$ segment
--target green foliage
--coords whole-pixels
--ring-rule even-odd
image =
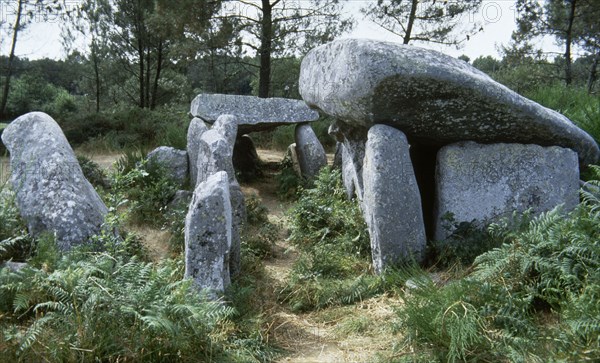
[[[117,161],[115,166],[117,170],[112,177],[112,184],[116,194],[121,194],[129,203],[129,210],[131,220],[136,223],[145,223],[157,226],[162,226],[165,221],[165,213],[167,205],[172,199],[178,188],[176,184],[173,180],[165,171],[164,167],[157,163],[148,163],[144,155],[141,151],[136,151],[127,153]]]
[[[183,266],[182,262],[166,261],[158,265],[102,254],[88,254],[83,258],[65,256],[53,272],[30,267],[15,273],[2,270],[0,274],[2,296],[12,296],[10,303],[12,318],[2,324],[1,334],[8,345],[4,356],[23,361],[92,361],[234,361],[237,351],[228,351],[227,337],[219,333],[234,313],[233,309],[217,302],[205,301],[189,280],[183,280]]]
[[[108,186],[106,180],[106,174],[102,168],[96,163],[88,157],[82,155],[78,155],[77,159],[84,175],[89,182],[96,188],[105,188]]]
[[[13,191],[5,185],[0,188],[0,263],[5,260],[23,261],[27,258],[32,255],[35,249],[35,242],[28,234],[26,224],[20,216],[15,200],[16,197]]]
[[[567,216],[557,209],[537,217],[519,228],[491,224],[488,231],[489,236],[503,245],[476,258],[473,271],[469,276],[442,286],[435,284],[427,277],[415,278],[420,282],[417,287],[405,291],[404,305],[399,312],[402,326],[407,331],[406,342],[416,351],[427,352],[426,357],[447,361],[593,361],[600,358],[600,321],[598,313],[600,290],[600,196],[591,192],[583,192],[585,202]],[[593,180],[592,185],[599,186],[600,182]]]
[[[531,92],[526,94],[531,99],[547,107],[555,110],[563,114],[573,121],[578,126],[591,135],[598,144],[600,141],[600,98],[593,95],[589,95],[584,88],[574,87],[568,87],[558,84],[554,84],[550,86],[537,88]]]
[[[280,227],[269,221],[267,208],[262,204],[260,198],[255,195],[251,195],[246,198],[245,204],[246,206],[247,222],[243,227],[243,231],[241,238],[242,254],[251,254],[259,258],[271,257],[273,255],[275,243],[280,235]]]
[[[372,295],[382,290],[381,280],[370,273],[370,244],[368,234],[360,211],[355,203],[346,198],[339,171],[324,168],[315,182],[314,188],[302,190],[298,201],[289,213],[291,235],[289,239],[300,251],[300,255],[293,267],[290,280],[281,293],[281,299],[286,302],[295,310],[310,310],[338,304],[349,304]]]

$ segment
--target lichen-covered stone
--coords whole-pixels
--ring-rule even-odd
[[[327,165],[327,157],[324,149],[310,125],[306,123],[302,123],[297,125],[295,129],[296,152],[302,177],[308,179],[312,179],[317,176],[321,168]]]
[[[600,151],[594,139],[577,127],[564,116],[523,97],[503,86],[467,63],[431,50],[395,43],[361,39],[345,39],[334,41],[313,49],[303,58],[299,83],[300,93],[307,104],[354,127],[369,127],[374,124],[386,124],[402,130],[410,139],[440,146],[459,141],[470,140],[486,143],[511,142],[527,144],[556,145],[569,148],[577,152],[582,165],[594,163],[599,159]]]
[[[37,236],[45,232],[53,233],[56,237],[56,242],[60,250],[67,251],[73,247],[87,243],[90,237],[99,232],[108,210],[92,186],[85,177],[74,153],[58,124],[47,114],[39,112],[32,112],[18,118],[7,126],[2,135],[2,140],[10,153],[11,175],[11,182],[16,195],[16,203],[23,218],[27,224],[30,234]]]
[[[233,154],[233,150],[237,136],[238,126],[236,117],[232,115],[220,115],[216,120],[211,128],[221,133],[231,146]]]
[[[495,144],[485,145],[472,142],[466,142],[446,146],[439,151],[438,155],[436,175],[436,197],[435,240],[444,240],[452,230],[443,216],[452,215],[455,223],[476,221],[482,223],[492,222],[504,217],[510,217],[513,212],[523,212],[530,208],[535,215],[547,211],[563,203],[566,212],[578,205],[579,175],[579,167],[576,153],[569,149],[558,147],[543,147],[536,145],[510,144]]]
[[[292,123],[316,121],[319,117],[318,113],[306,106],[304,102],[300,100],[277,98],[261,98],[253,96],[230,95],[220,94],[199,94],[192,102],[190,111],[193,116],[201,118],[207,122],[212,123],[220,116],[225,114],[236,116],[238,123],[238,133],[243,134],[255,131],[260,131],[272,129],[276,127]]]
[[[425,228],[418,185],[414,173],[409,153],[409,145],[405,136],[401,131],[385,125],[374,125],[368,132],[363,169],[364,193],[362,207],[368,227],[370,236],[374,270],[380,274],[385,268],[400,262],[408,262],[412,260],[419,262],[423,256],[426,243]]]
[[[219,131],[212,129],[201,134],[197,164],[197,183],[204,181],[210,176],[220,171],[225,171],[231,181],[235,180],[235,172],[233,166],[232,159],[233,147]]]
[[[154,165],[163,168],[167,172],[168,176],[180,186],[184,185],[189,175],[188,158],[188,153],[183,150],[179,150],[172,147],[161,146],[151,151],[147,156],[148,164],[151,168]]]
[[[232,236],[232,211],[230,199],[229,182],[227,174],[221,171],[214,174],[196,186],[187,214],[185,224],[185,277],[191,278],[200,289],[207,289],[211,296],[221,293],[230,283],[229,258]]]
[[[202,119],[196,117],[192,119],[188,128],[187,139],[187,151],[188,155],[189,169],[190,179],[191,185],[195,186],[197,183],[198,168],[197,166],[198,156],[200,149],[200,141],[201,137],[204,132],[208,131],[208,128]]]

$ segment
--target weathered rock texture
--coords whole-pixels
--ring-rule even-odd
[[[362,207],[369,230],[374,268],[377,273],[381,273],[385,268],[398,262],[421,261],[426,243],[425,228],[421,206],[421,199],[409,153],[409,145],[405,136],[402,132],[391,127],[383,125],[374,125],[368,132],[363,169],[364,192]]]
[[[200,289],[208,289],[211,294],[222,292],[230,284],[229,257],[232,235],[232,210],[231,206],[228,175],[224,172],[219,172],[210,176],[206,181],[199,183],[194,192],[185,221],[185,277],[192,278]]]
[[[232,238],[230,252],[230,260],[229,262],[230,274],[232,278],[239,275],[241,259],[241,238],[240,234],[246,219],[246,214],[245,199],[240,186],[237,181],[230,182],[230,197],[232,209]]]
[[[226,171],[229,178],[232,182],[235,178],[235,174],[232,161],[233,145],[230,145],[225,137],[217,130],[211,129],[202,134],[199,147],[197,166],[197,183],[204,181],[210,176],[220,171]]]
[[[253,96],[225,95],[226,94],[199,94],[192,102],[190,111],[193,116],[198,117],[210,123],[214,122],[219,116],[226,114],[235,116],[238,121],[239,134],[243,134],[255,131],[260,131],[272,129],[278,126],[293,123],[314,121],[318,119],[319,115],[316,111],[309,109],[303,101],[290,99],[278,98],[260,98]]]
[[[164,168],[168,175],[177,183],[182,187],[185,183],[189,174],[188,159],[188,155],[186,151],[176,149],[172,147],[160,146],[152,151],[147,155],[148,163],[151,168],[154,165]]]
[[[286,153],[284,157],[285,162],[290,162],[295,173],[298,177],[302,177],[302,172],[300,166],[296,147],[296,143],[293,143],[288,146]]]
[[[360,127],[355,128],[349,127],[340,122],[336,122],[331,125],[329,129],[329,134],[333,137],[340,143],[342,160],[342,176],[344,185],[348,198],[350,199],[356,196],[360,202],[363,198],[363,163],[368,129]]]
[[[315,178],[318,174],[321,168],[327,165],[327,157],[324,149],[310,125],[306,123],[302,123],[297,125],[295,129],[295,137],[296,151],[301,172],[302,177],[309,179]]]
[[[200,141],[201,137],[204,132],[208,131],[208,128],[202,119],[198,118],[193,118],[190,123],[188,128],[187,139],[187,149],[189,165],[190,181],[193,186],[197,185],[198,165],[197,167],[198,156],[200,149]]]
[[[589,135],[574,125],[564,116],[523,97],[494,81],[490,77],[464,62],[434,51],[395,43],[356,39],[345,39],[331,42],[310,51],[302,61],[300,77],[300,93],[309,106],[314,107],[353,126],[368,127],[373,124],[383,123],[402,130],[411,140],[439,145],[444,145],[458,141],[470,140],[486,143],[512,142],[527,144],[556,145],[569,148],[577,152],[583,166],[599,160],[600,152],[596,143]]]
[[[236,117],[232,115],[220,115],[216,120],[213,125],[212,129],[218,131],[227,141],[233,150],[235,143],[238,131],[238,121]]]
[[[34,236],[47,232],[54,233],[59,250],[66,251],[75,246],[85,244],[91,237],[99,232],[107,212],[107,208],[91,185],[84,176],[74,153],[58,124],[47,114],[39,112],[32,112],[18,118],[6,127],[2,135],[2,140],[10,153],[11,173],[11,182],[16,195],[16,202],[22,217],[27,223],[29,232]]]
[[[490,222],[503,217],[509,217],[513,211],[522,212],[531,208],[534,215],[549,210],[563,203],[565,210],[570,210],[578,204],[579,170],[577,155],[571,150],[559,147],[542,147],[537,145],[505,144],[484,145],[470,142],[445,146],[438,153],[436,185],[437,195],[435,238],[442,241],[449,234],[442,217],[447,213],[452,213],[456,222]]]

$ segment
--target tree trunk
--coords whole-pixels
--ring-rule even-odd
[[[91,56],[94,70],[95,81],[96,101],[96,113],[100,112],[101,88],[101,83],[99,67],[98,51],[95,37],[92,40]]]
[[[0,118],[6,118],[6,109],[10,87],[10,82],[12,74],[13,69],[13,64],[15,56],[15,49],[18,37],[18,33],[20,29],[20,25],[23,6],[24,0],[19,0],[18,2],[17,15],[14,26],[13,30],[13,34],[11,48],[8,61],[7,70],[5,77],[5,81],[2,98],[0,106]]]
[[[418,3],[420,1],[416,0],[412,0],[411,8],[404,38],[403,39],[403,44],[409,44],[409,43],[411,39],[412,30],[414,25]]]
[[[262,0],[262,5],[261,42],[259,51],[260,55],[259,86],[258,96],[262,98],[268,98],[270,89],[271,62],[272,42],[273,38],[272,23],[272,6],[269,0]]]
[[[587,84],[587,88],[588,94],[591,94],[593,90],[594,84],[597,78],[597,72],[598,64],[600,60],[600,53],[597,53],[595,57],[593,63],[591,67],[589,76]]]
[[[576,7],[576,0],[570,0],[570,8],[568,22],[568,26],[566,32],[566,45],[564,57],[565,57],[565,82],[568,87],[572,82],[572,66],[571,47],[573,39],[573,24],[575,15]]]
[[[138,38],[138,46],[139,68],[139,76],[138,74],[139,82],[139,107],[144,109],[145,105],[145,92],[144,83],[145,85],[144,78],[145,69],[144,62],[144,56],[145,58],[143,47],[142,40]]]
[[[146,60],[145,83],[145,105],[148,109],[150,106],[150,87],[151,65],[151,50],[149,45],[146,50]]]
[[[161,39],[159,42],[157,52],[157,66],[155,76],[152,93],[152,97],[150,107],[151,111],[155,109],[157,103],[158,87],[162,66],[163,52],[163,43]]]

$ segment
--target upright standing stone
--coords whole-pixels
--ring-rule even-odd
[[[330,135],[334,136],[341,144],[342,162],[342,175],[344,184],[348,198],[352,199],[355,195],[360,202],[363,198],[363,164],[365,153],[365,148],[367,137],[367,129],[363,128],[352,128],[348,127],[342,123],[336,122],[330,127],[329,131]]]
[[[238,127],[237,122],[238,122],[236,117],[232,115],[220,115],[217,119],[213,125],[212,129],[218,131],[228,142],[231,146],[233,154],[233,150],[237,136]]]
[[[208,131],[208,128],[202,119],[196,117],[191,120],[188,130],[187,137],[187,149],[189,165],[190,181],[193,186],[197,185],[198,165],[197,167],[198,156],[200,149],[200,141],[201,137],[204,132]]]
[[[226,172],[219,172],[209,177],[206,181],[199,183],[194,192],[185,221],[185,277],[192,278],[197,286],[201,289],[208,289],[211,294],[220,293],[230,284],[229,257],[232,235],[232,210],[230,200],[229,181]]]
[[[318,139],[311,126],[307,123],[297,124],[295,131],[296,150],[298,158],[300,169],[303,177],[307,179],[312,179],[317,176],[321,168],[327,165],[327,161],[326,154],[323,147]]]
[[[184,185],[189,174],[188,159],[188,155],[186,151],[176,149],[172,147],[161,146],[151,151],[147,156],[149,166],[158,165],[164,169],[172,179],[174,181],[180,186]]]
[[[530,208],[534,214],[546,212],[563,203],[566,211],[578,205],[579,173],[577,154],[569,149],[558,147],[543,147],[536,145],[508,144],[497,144],[485,145],[472,142],[465,142],[446,146],[439,151],[437,163],[436,192],[437,196],[435,226],[435,240],[443,240],[452,232],[444,221],[444,215],[452,214],[455,222],[468,222],[477,221],[485,223],[491,222],[503,217],[509,217],[514,211],[523,212]]]
[[[73,247],[87,243],[90,237],[99,232],[108,209],[84,175],[73,151],[58,124],[47,114],[39,112],[32,112],[18,118],[8,125],[2,135],[2,140],[10,153],[11,173],[11,182],[16,195],[16,202],[22,217],[26,221],[30,234],[37,236],[44,232],[55,233],[57,244],[60,250],[67,251]]]
[[[212,129],[202,134],[200,141],[200,146],[198,155],[197,166],[198,173],[197,178],[197,183],[204,181],[213,174],[219,171],[223,171],[227,172],[230,181],[235,180],[235,172],[233,167],[232,158],[233,146],[229,144],[226,138],[219,132],[216,130]]]
[[[409,153],[409,146],[405,135],[400,131],[386,125],[374,125],[368,132],[363,170],[364,194],[362,206],[370,235],[374,268],[377,273],[381,273],[385,268],[399,262],[406,262],[412,259],[418,261],[422,259],[426,243],[425,229],[422,212],[420,196]]]

